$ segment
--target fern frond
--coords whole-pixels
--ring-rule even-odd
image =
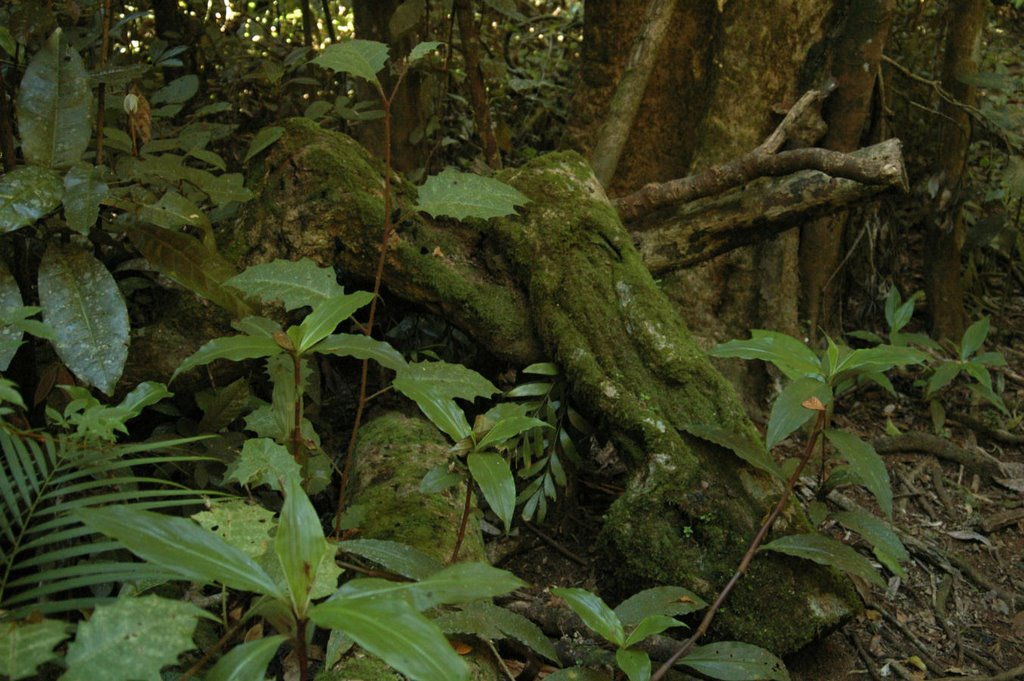
[[[222,493],[201,492],[160,478],[134,473],[135,469],[171,463],[192,463],[210,458],[187,455],[151,455],[154,451],[195,442],[196,438],[118,446],[100,452],[68,440],[34,434],[31,438],[7,431],[0,422],[0,577],[0,609],[17,618],[36,611],[45,614],[88,608],[109,600],[110,586],[120,582],[163,581],[172,577],[166,571],[148,564],[118,560],[119,544],[91,532],[69,514],[70,510],[113,503],[130,504],[131,509],[145,509],[194,506]]]

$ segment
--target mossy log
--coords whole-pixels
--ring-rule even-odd
[[[557,362],[570,384],[573,400],[614,440],[631,472],[625,494],[613,504],[601,535],[603,587],[610,602],[655,584],[680,584],[710,599],[731,575],[780,487],[724,450],[686,434],[686,425],[706,424],[754,434],[734,389],[711,365],[656,284],[586,161],[574,153],[557,153],[498,176],[531,199],[515,216],[483,222],[430,221],[414,211],[413,189],[396,177],[400,217],[386,260],[384,283],[388,293],[438,310],[494,354],[516,364],[545,359]],[[285,124],[285,134],[269,152],[254,176],[257,199],[247,204],[233,234],[227,235],[222,249],[244,265],[278,257],[309,257],[368,280],[373,272],[382,227],[381,167],[350,139],[298,119]],[[758,557],[714,629],[716,636],[761,644],[780,654],[791,653],[852,614],[855,600],[846,581],[822,567],[769,553]],[[805,529],[806,521],[792,508],[778,524],[781,532]]]

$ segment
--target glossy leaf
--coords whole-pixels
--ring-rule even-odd
[[[311,352],[361,359],[371,359],[386,368],[396,371],[408,365],[403,356],[388,343],[360,334],[341,334],[330,335],[311,348]]]
[[[658,634],[670,628],[687,626],[685,624],[671,617],[657,614],[647,616],[640,621],[633,630],[629,632],[625,644],[628,647],[640,642],[652,635]]]
[[[617,665],[626,675],[629,681],[649,681],[651,674],[651,664],[650,659],[647,653],[642,651],[621,648],[616,651],[615,657]]]
[[[789,675],[782,661],[763,648],[746,643],[723,641],[695,648],[677,663],[691,668],[709,677],[726,681],[756,681],[760,680],[789,681]]]
[[[389,51],[387,45],[375,41],[352,39],[330,45],[318,56],[311,61],[336,72],[344,72],[363,79],[373,84],[379,83],[376,75],[384,66],[388,58]]]
[[[785,480],[778,466],[767,452],[763,446],[742,435],[731,430],[715,426],[700,424],[682,426],[684,430],[695,436],[713,443],[730,450],[747,463],[767,473],[780,480]]]
[[[267,357],[271,357],[282,352],[282,348],[272,339],[261,337],[245,335],[232,336],[216,338],[206,343],[197,351],[185,359],[175,371],[172,378],[197,366],[201,366],[220,359],[235,361]]]
[[[869,543],[876,558],[894,574],[902,577],[906,572],[902,565],[910,560],[909,554],[897,535],[888,524],[871,514],[859,511],[842,511],[835,514],[835,519],[845,527],[858,533]]]
[[[77,377],[107,394],[111,394],[127,359],[129,324],[125,302],[116,283],[106,267],[87,251],[74,246],[51,242],[40,263],[38,277],[39,298],[45,322],[55,330],[54,347],[62,361]]]
[[[823,565],[827,565],[857,576],[884,589],[885,583],[869,560],[850,547],[833,539],[819,535],[787,535],[761,546],[759,550],[773,551],[809,560]]]
[[[897,366],[918,364],[924,361],[927,356],[919,350],[910,347],[886,345],[880,345],[873,348],[864,348],[856,350],[845,357],[839,364],[836,371],[836,376],[847,375],[858,375],[873,372],[885,372]]]
[[[474,480],[479,486],[484,497],[494,512],[502,521],[507,533],[510,529],[511,521],[514,514],[516,499],[515,482],[508,462],[500,454],[472,452],[467,457],[467,463],[471,474]]]
[[[298,351],[302,353],[329,336],[339,324],[349,318],[359,309],[370,303],[373,298],[373,294],[365,291],[360,291],[350,294],[341,294],[319,303],[315,306],[310,314],[305,317],[299,327],[300,339]]]
[[[790,380],[808,376],[820,375],[821,372],[818,359],[814,352],[803,343],[793,337],[777,332],[753,329],[751,338],[746,340],[733,340],[716,346],[709,351],[710,356],[725,358],[758,359],[772,363]]]
[[[63,188],[59,175],[49,169],[37,166],[22,166],[0,176],[0,234],[13,231],[32,224],[57,209],[60,205],[63,194]]]
[[[528,203],[529,199],[513,187],[491,178],[446,168],[440,174],[430,177],[419,189],[419,197],[416,209],[427,213],[434,217],[446,216],[461,220],[468,218],[478,218],[485,219],[505,216],[515,213],[515,208]]]
[[[243,643],[234,647],[217,662],[204,676],[205,681],[244,681],[261,680],[265,678],[268,666],[282,644],[288,639],[280,634]]]
[[[284,132],[284,128],[280,126],[268,126],[261,129],[256,135],[250,144],[249,148],[242,162],[246,163],[254,157],[280,139]]]
[[[80,160],[91,138],[92,96],[87,72],[81,57],[76,50],[63,40],[61,30],[57,29],[29,63],[22,78],[16,104],[23,153],[27,164],[52,168],[67,168]]]
[[[242,295],[224,286],[225,282],[236,274],[235,268],[222,257],[205,246],[197,239],[187,234],[147,224],[137,223],[128,232],[130,239],[149,263],[161,273],[182,286],[218,305],[238,318],[252,314],[252,308]]]
[[[159,681],[161,668],[177,663],[179,653],[196,648],[192,638],[198,618],[207,616],[205,612],[190,603],[152,595],[135,598],[123,598],[110,605],[97,606],[89,620],[78,625],[76,638],[69,646],[65,660],[68,670],[60,677],[64,681],[122,681],[126,679],[143,679],[147,681]],[[130,641],[130,649],[125,646]]]
[[[65,219],[69,227],[80,234],[87,235],[98,219],[100,202],[105,198],[109,190],[109,186],[99,178],[99,169],[86,163],[77,163],[69,169],[64,178],[64,187],[63,202]]]
[[[280,515],[275,541],[275,551],[283,569],[294,609],[300,615],[306,612],[310,599],[310,588],[322,562],[331,554],[331,548],[324,535],[319,518],[308,497],[302,489],[299,476],[291,475],[284,481],[285,499]]]
[[[288,311],[305,306],[315,307],[321,303],[344,293],[344,289],[338,284],[334,270],[330,268],[319,267],[311,259],[303,258],[297,261],[279,259],[271,262],[248,267],[245,271],[229,279],[225,284],[249,295],[257,296],[265,302],[281,301]]]
[[[425,389],[446,397],[472,400],[478,397],[489,397],[499,392],[493,384],[477,372],[460,365],[443,362],[418,362],[411,363],[400,371],[395,380],[395,388],[407,395],[405,387],[414,386]]]
[[[498,421],[480,440],[476,446],[476,450],[483,451],[500,445],[524,432],[537,428],[545,428],[552,429],[551,425],[537,418],[522,416],[513,416]]]
[[[825,433],[830,442],[836,447],[840,456],[847,460],[851,471],[861,480],[864,485],[875,497],[886,516],[891,519],[892,515],[892,492],[890,479],[884,462],[871,445],[848,431],[829,429]]]
[[[348,582],[337,591],[337,596],[347,598],[390,599],[400,598],[408,601],[416,610],[423,611],[439,605],[464,603],[482,599],[488,599],[505,594],[526,584],[508,572],[479,562],[455,563],[417,582],[399,582],[377,578],[363,578]]]
[[[387,570],[411,579],[424,579],[442,569],[442,564],[435,559],[408,545],[393,541],[370,539],[354,539],[340,542],[339,547],[342,551],[352,553],[378,564]]]
[[[23,301],[17,282],[8,267],[5,260],[0,257],[0,372],[6,371],[16,352],[22,343],[24,334],[23,330],[4,321],[14,316],[15,310],[23,309]]]
[[[173,190],[169,190],[155,203],[141,206],[138,212],[138,219],[166,229],[176,231],[187,225],[198,227],[203,236],[203,245],[213,253],[216,249],[210,221],[205,212],[192,201]]]
[[[581,588],[553,588],[550,593],[565,600],[567,604],[583,621],[588,627],[610,642],[621,647],[625,641],[625,636],[622,624],[613,610],[607,606],[599,596]]]
[[[141,558],[179,574],[182,578],[203,583],[219,583],[229,587],[284,599],[284,594],[262,568],[240,550],[231,546],[215,534],[186,519],[115,505],[100,508],[78,509],[74,514],[91,529],[116,539]]]
[[[965,360],[972,355],[981,347],[988,335],[990,328],[990,321],[988,317],[983,318],[971,324],[965,332],[962,338],[960,352],[960,359]]]
[[[7,677],[12,681],[35,676],[37,667],[42,664],[57,659],[59,655],[52,649],[59,643],[68,637],[67,631],[68,625],[62,621],[43,619],[37,622],[19,621],[0,622],[0,675]]]
[[[676,616],[688,614],[702,609],[707,606],[706,602],[696,594],[682,587],[670,586],[652,587],[642,591],[626,599],[616,607],[614,611],[625,627],[634,627],[644,619],[652,615]]]
[[[469,681],[468,669],[435,625],[414,609],[403,599],[337,598],[313,606],[309,612],[310,619],[319,626],[342,631],[363,648],[414,681]]]
[[[815,412],[802,406],[807,399],[814,396],[826,404],[831,400],[831,391],[829,386],[813,378],[800,378],[790,382],[774,401],[766,431],[765,449],[770,450],[815,416]]]

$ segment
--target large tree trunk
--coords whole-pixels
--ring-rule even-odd
[[[517,216],[482,223],[436,224],[413,212],[410,188],[398,185],[403,215],[387,259],[384,282],[392,294],[439,308],[494,353],[519,363],[545,357],[558,363],[569,382],[574,401],[611,437],[631,472],[625,495],[614,504],[601,537],[603,582],[611,599],[654,584],[681,584],[710,597],[733,571],[778,490],[778,485],[721,449],[685,433],[689,424],[710,424],[752,436],[754,432],[732,387],[714,370],[652,278],[587,163],[575,153],[547,156],[501,176],[532,200]],[[268,154],[256,183],[259,198],[247,204],[224,251],[247,263],[274,257],[310,256],[358,276],[370,277],[379,236],[373,226],[383,223],[379,168],[354,141],[297,119]],[[847,584],[828,570],[769,553],[759,558],[720,620],[718,634],[757,643],[783,653],[797,649],[850,614],[853,600]],[[791,509],[784,524],[789,531],[807,526],[797,510]]]

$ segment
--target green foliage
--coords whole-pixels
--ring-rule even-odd
[[[925,399],[933,400],[950,386],[957,377],[965,376],[973,380],[968,385],[968,389],[977,396],[998,409],[1004,414],[1009,413],[1001,397],[994,391],[990,367],[1005,366],[1007,362],[1000,352],[979,352],[990,330],[989,318],[985,317],[970,325],[956,347],[956,358],[936,361],[931,375],[925,383]]]
[[[429,214],[434,217],[447,216],[460,220],[471,218],[485,219],[506,216],[514,213],[516,207],[526,204],[529,200],[516,189],[497,180],[448,168],[438,175],[430,177],[419,189],[419,200],[416,208]]]
[[[0,623],[0,673],[14,681],[35,676],[36,670],[39,665],[57,658],[57,654],[52,648],[68,637],[67,625],[61,621],[43,619],[36,622],[21,622],[13,621]]]

